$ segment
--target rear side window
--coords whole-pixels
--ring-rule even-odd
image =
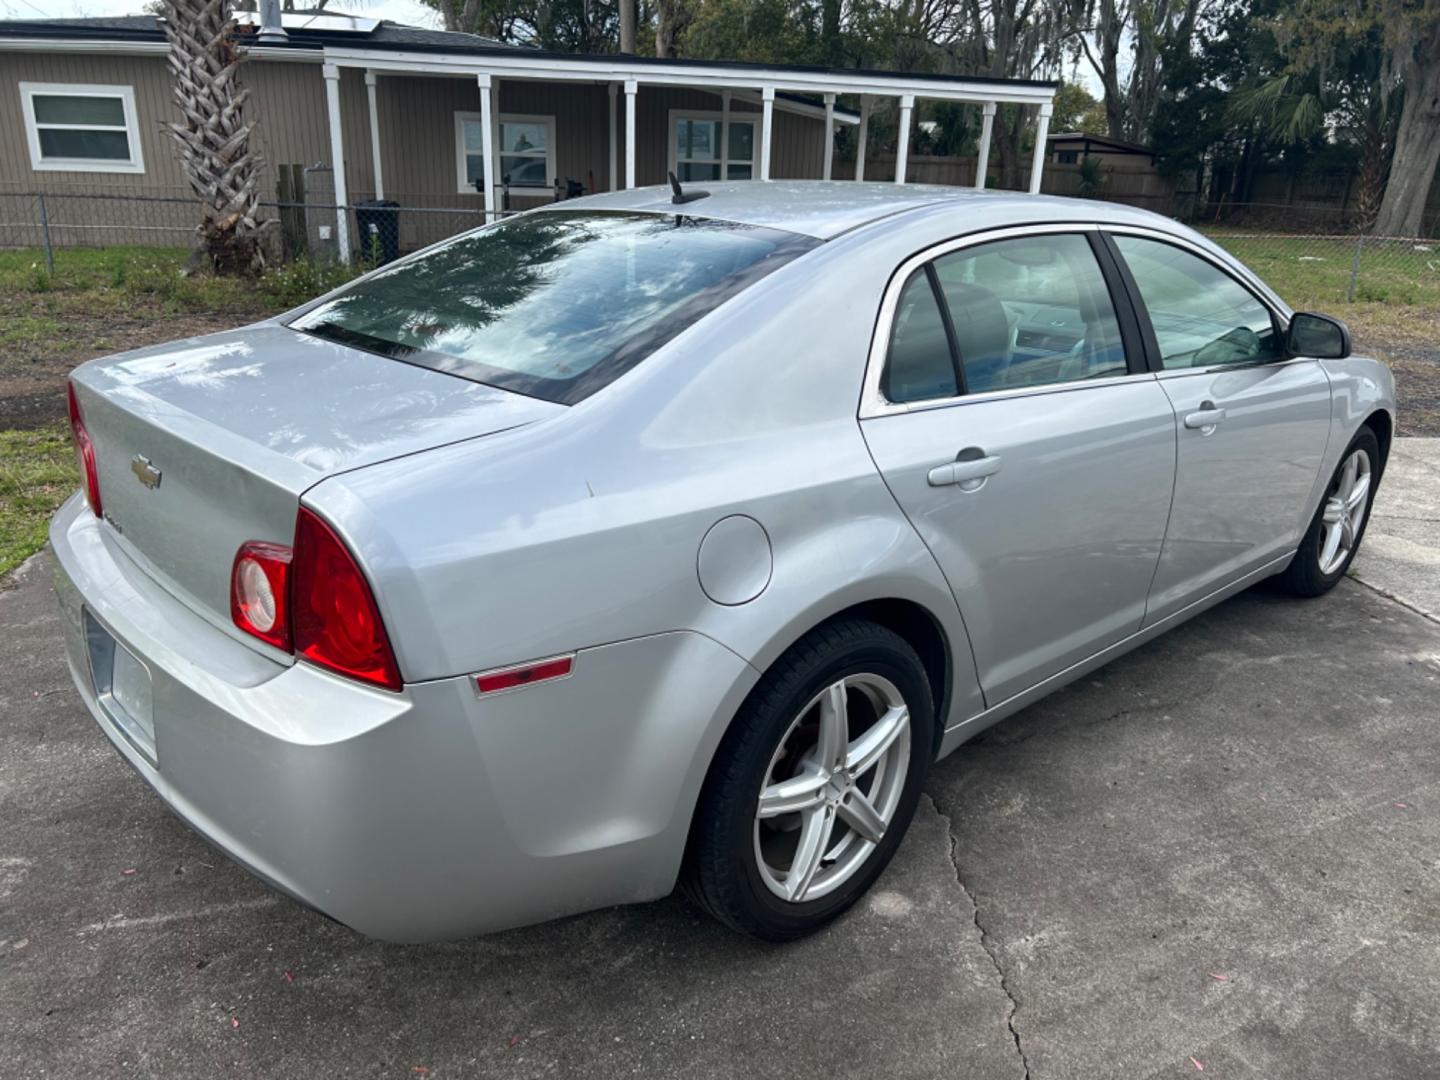
[[[1274,360],[1281,355],[1280,341],[1269,311],[1247,288],[1211,263],[1174,245],[1130,235],[1118,234],[1112,238],[1129,267],[1152,324],[1163,365],[1166,370]]]
[[[727,299],[817,245],[819,240],[773,229],[678,215],[549,211],[521,216],[457,238],[372,275],[289,322],[294,329],[421,366],[558,403],[573,404],[604,387]]]
[[[899,403],[954,397],[958,393],[955,370],[948,337],[939,305],[926,270],[922,268],[911,275],[902,291],[896,308],[883,390],[888,400]]]
[[[1002,240],[967,248],[935,260],[935,272],[950,312],[968,393],[972,393],[1124,375],[1128,369],[1118,322],[1100,266],[1085,236],[1076,234],[1047,234]]]

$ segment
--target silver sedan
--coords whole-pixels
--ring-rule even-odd
[[[840,914],[880,876],[901,841],[932,763],[1001,718],[1265,577],[1304,597],[1330,590],[1356,554],[1393,432],[1394,386],[1384,365],[1354,356],[1343,324],[1291,310],[1246,268],[1195,232],[1144,211],[1086,201],[884,184],[716,183],[706,195],[648,188],[562,203],[466,234],[392,264],[289,314],[244,329],[94,361],[73,373],[70,411],[86,483],[51,526],[70,663],[79,694],[117,750],[185,821],[273,886],[369,935],[408,942],[482,932],[667,894],[679,883],[727,925],[773,940],[796,938]]]

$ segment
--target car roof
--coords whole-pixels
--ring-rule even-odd
[[[545,205],[544,210],[603,210],[679,214],[781,229],[825,240],[880,219],[924,207],[950,204],[965,211],[978,229],[1036,220],[1036,213],[1053,213],[1053,220],[1114,221],[1132,220],[1138,215],[1155,221],[1157,216],[1128,207],[1110,206],[1100,202],[1008,191],[988,191],[936,185],[883,182],[776,180],[768,181],[692,182],[685,185],[686,192],[708,191],[707,196],[679,205],[673,204],[670,186],[662,185],[623,190]]]

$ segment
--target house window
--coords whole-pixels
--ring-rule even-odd
[[[123,173],[144,173],[143,155],[139,137],[133,88],[128,86],[19,83],[32,169],[36,170]]]
[[[730,117],[728,145],[722,147],[720,131],[723,120],[722,113],[680,113],[671,111],[671,125],[672,135],[669,166],[681,181],[717,180],[724,174],[726,179],[751,179],[754,174],[754,157],[758,119]]]
[[[1056,159],[1058,164],[1074,164],[1078,163],[1078,151],[1070,150],[1057,151]]]
[[[508,183],[511,188],[551,188],[557,177],[554,155],[554,116],[502,114],[498,119],[498,184]],[[460,192],[482,191],[484,131],[480,113],[456,113],[457,176]]]

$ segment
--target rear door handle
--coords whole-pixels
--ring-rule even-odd
[[[987,456],[976,459],[949,462],[932,468],[927,475],[928,483],[933,486],[959,485],[962,490],[969,491],[978,490],[987,478],[998,472],[1001,467],[1001,458],[997,456]]]
[[[1199,410],[1188,414],[1184,418],[1184,424],[1187,429],[1200,429],[1211,428],[1226,419],[1226,409],[1210,405]]]

